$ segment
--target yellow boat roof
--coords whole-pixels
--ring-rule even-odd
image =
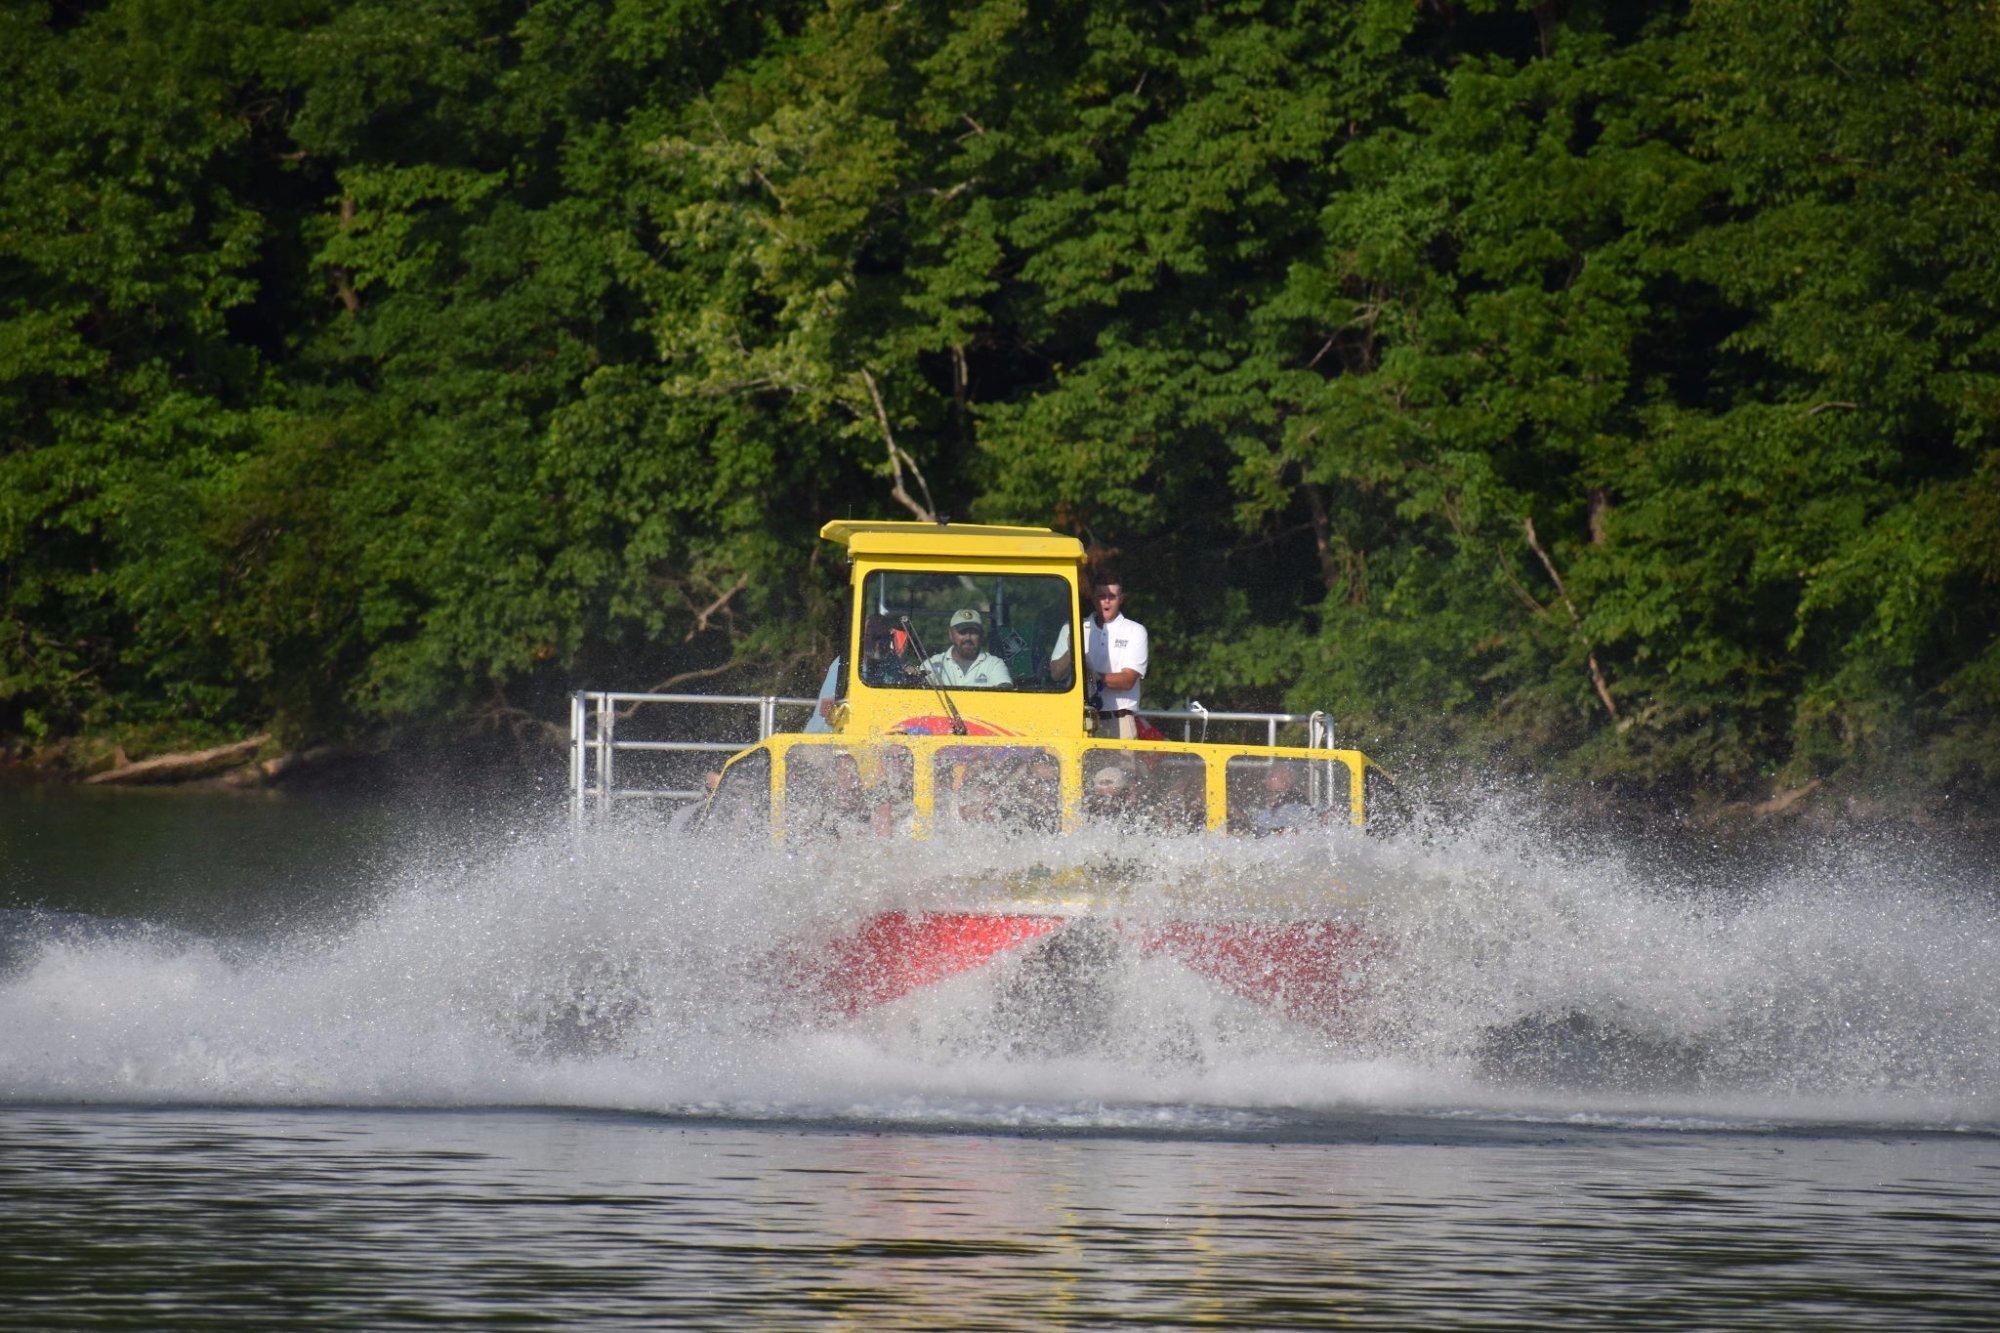
[[[1046,559],[1080,562],[1084,554],[1080,541],[1045,527],[1003,525],[851,520],[835,520],[824,524],[820,535],[845,547],[851,555],[972,557]]]

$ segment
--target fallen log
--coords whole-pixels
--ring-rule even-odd
[[[167,754],[135,762],[124,763],[85,779],[85,784],[129,784],[170,783],[195,780],[234,768],[253,760],[257,752],[268,740],[268,735],[260,734],[245,740],[200,751]]]
[[[362,756],[365,752],[350,747],[327,745],[284,752],[259,762],[248,762],[223,774],[217,781],[221,786],[235,788],[266,786],[295,779]]]

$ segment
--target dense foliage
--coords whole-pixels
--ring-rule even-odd
[[[0,729],[18,753],[57,753],[80,737],[186,742],[272,726],[289,742],[380,734],[420,722],[556,718],[572,685],[705,680],[807,687],[829,654],[841,575],[814,534],[828,516],[927,514],[1055,523],[1122,566],[1159,652],[1148,698],[1328,706],[1379,749],[1500,756],[1638,791],[1738,795],[1821,777],[1929,798],[1991,793],[2000,748],[2000,18],[1974,0],[1707,0],[1689,5],[1469,0],[1164,4],[1069,0],[741,5],[730,0],[61,0],[0,13]]]

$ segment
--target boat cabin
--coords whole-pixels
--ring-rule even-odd
[[[927,836],[944,829],[990,824],[1055,832],[1103,822],[1167,832],[1275,832],[1319,823],[1364,823],[1372,765],[1358,750],[1218,744],[1192,740],[1127,740],[1098,733],[1081,661],[1080,578],[1085,552],[1075,539],[1041,527],[841,521],[825,524],[821,536],[844,547],[851,566],[851,602],[832,732],[773,735],[731,758],[701,816],[703,827],[769,828],[778,836]]]
[[[1080,642],[1079,583],[1084,551],[1077,540],[1040,527],[840,521],[827,523],[820,535],[845,547],[852,571],[841,709],[834,728],[848,737],[897,734],[1014,735],[1079,739],[1088,733],[1083,681],[1072,646]]]

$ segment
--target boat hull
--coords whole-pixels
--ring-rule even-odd
[[[1122,918],[1095,911],[896,911],[881,912],[816,946],[784,950],[778,969],[788,995],[823,1023],[846,1021],[957,976],[1012,958],[1021,969],[1061,972],[1064,986],[1088,985],[1090,972],[1108,970],[1122,952],[1171,961],[1226,992],[1311,1028],[1337,1030],[1365,991],[1368,966],[1379,950],[1360,924],[1344,919],[1274,921]]]

